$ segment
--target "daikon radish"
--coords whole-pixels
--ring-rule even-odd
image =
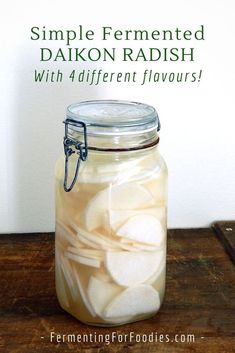
[[[68,227],[61,223],[57,223],[56,226],[56,234],[71,245],[75,247],[83,247],[83,245],[76,236],[76,235],[71,232]],[[73,237],[75,236],[76,238]]]
[[[69,246],[66,251],[82,256],[96,259],[101,261],[104,260],[104,252],[100,251],[100,250],[84,248],[81,249],[74,247]]]
[[[130,251],[141,251],[139,250],[148,251],[155,251],[159,250],[159,246],[151,244],[148,244],[140,242],[134,241],[130,239],[122,237],[120,237],[120,243],[124,245],[128,245],[130,247]]]
[[[143,185],[150,191],[154,198],[157,205],[162,205],[166,204],[167,192],[166,175],[162,174],[159,178],[154,177],[154,176],[151,178],[143,180],[142,185]]]
[[[100,244],[94,243],[94,242],[87,239],[87,238],[80,234],[77,234],[77,236],[79,239],[83,244],[83,246],[89,247],[93,249],[104,249],[108,250],[108,246],[104,247],[106,246],[101,246]]]
[[[122,242],[122,238],[120,238],[120,246],[121,250],[124,250],[134,252],[139,252],[139,249],[134,246],[133,243],[127,243],[123,242],[125,243]]]
[[[75,302],[76,298],[77,300],[78,292],[72,276],[72,269],[68,260],[68,259],[65,258],[64,255],[60,254],[59,259],[60,257],[60,262],[62,271],[68,287],[72,298]]]
[[[83,302],[85,306],[88,310],[90,314],[94,317],[96,316],[96,314],[90,302],[89,301],[85,292],[85,290],[82,285],[79,275],[74,266],[72,266],[73,272],[74,277],[78,288]]]
[[[56,223],[56,229],[57,227],[65,231],[65,233],[66,233],[70,236],[72,236],[75,240],[76,238],[76,231],[71,226],[66,224],[60,220],[57,220]]]
[[[106,254],[105,265],[109,273],[113,279],[116,283],[122,286],[131,286],[143,283],[149,279],[157,270],[161,265],[163,258],[163,251],[153,252],[127,252],[123,251],[121,252],[107,252]]]
[[[106,282],[94,277],[91,277],[89,282],[87,291],[89,300],[96,314],[102,317],[103,310],[104,310],[111,300],[121,293],[122,289],[118,286],[114,284]]]
[[[95,248],[94,243],[98,249],[100,248],[106,250],[110,249],[110,247],[111,247],[115,248],[116,247],[111,245],[113,245],[111,240],[107,237],[106,237],[101,234],[91,233],[81,228],[77,227],[77,235],[81,241],[85,238],[91,245],[93,242],[93,248],[94,246]]]
[[[104,272],[103,271],[99,269],[99,270],[96,271],[96,273],[94,273],[94,277],[104,282],[111,282],[113,281],[111,277],[108,273]]]
[[[159,278],[162,274],[164,271],[164,281],[165,279],[165,275],[166,259],[166,251],[164,250],[162,250],[162,260],[159,266],[156,271],[146,282],[146,284],[151,284],[149,285],[155,284],[155,283]],[[161,284],[161,288],[163,285],[164,284]]]
[[[89,231],[97,228],[105,224],[106,220],[105,213],[108,209],[124,209],[129,210],[137,208],[141,208],[150,207],[154,205],[154,200],[151,194],[144,187],[139,185],[135,183],[126,183],[122,184],[115,184],[97,193],[94,198],[91,199],[86,208],[85,213],[85,223],[86,227]]]
[[[85,167],[80,170],[81,177],[80,175],[79,183],[87,183],[91,184],[102,183],[107,183],[111,182],[115,180],[119,177],[125,177],[126,173],[132,172],[131,176],[133,173],[138,174],[140,170],[140,168],[137,161],[126,161],[128,162],[120,163],[109,163],[106,165],[97,163],[92,166],[86,167],[83,163],[83,167]]]
[[[160,246],[163,241],[165,235],[161,224],[157,218],[151,215],[140,214],[130,218],[124,225],[119,228],[116,234],[121,237],[124,237],[135,241],[144,243],[149,244],[158,245]]]
[[[151,207],[153,208],[149,208],[134,210],[112,210],[112,209],[107,211],[107,222],[111,229],[115,232],[131,217],[143,214],[153,215],[154,216],[161,222],[163,221],[166,211],[165,212],[165,207]]]
[[[108,236],[101,233],[102,232],[95,231],[92,233],[85,230],[81,228],[76,226],[77,234],[77,236],[82,243],[83,241],[83,246],[86,245],[98,250],[119,250],[123,249],[126,250],[135,251],[134,247],[127,244],[123,244],[121,243],[119,238],[111,235]]]
[[[146,244],[139,242],[133,242],[132,245],[134,247],[140,251],[155,251],[159,250],[159,246],[155,246],[150,244]]]
[[[165,282],[165,267],[163,264],[156,273],[155,273],[144,283],[151,285],[155,285],[155,282],[158,281],[159,277],[161,277],[163,272],[164,272],[164,276],[163,277]],[[161,287],[163,287],[163,283],[161,283]]]
[[[108,319],[115,318],[125,316],[132,316],[132,317],[143,314],[147,314],[156,312],[160,306],[160,299],[159,294],[153,287],[149,285],[141,284],[141,285],[130,287],[125,290],[111,301],[103,311],[104,318],[110,318]]]
[[[82,256],[71,253],[67,251],[65,252],[65,256],[69,259],[82,264],[93,267],[99,268],[101,263],[100,262],[99,260],[95,259],[89,258]]]
[[[68,308],[69,306],[69,301],[68,297],[64,283],[64,277],[62,271],[60,262],[58,254],[58,252],[57,251],[55,255],[56,269],[56,284],[58,296],[61,301],[61,304]]]

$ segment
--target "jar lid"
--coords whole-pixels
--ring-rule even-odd
[[[154,107],[142,103],[118,100],[93,100],[91,101],[84,101],[70,105],[67,109],[67,119],[72,119],[76,121],[85,123],[87,128],[87,135],[105,135],[107,136],[112,135],[136,135],[154,131],[160,131],[160,123],[158,115]],[[79,127],[71,126],[72,130],[80,131]]]
[[[127,101],[113,100],[95,100],[91,101],[86,101],[70,105],[67,109],[67,116],[65,122],[64,150],[65,156],[64,190],[67,192],[73,188],[77,178],[79,169],[80,161],[86,161],[88,154],[88,150],[107,152],[121,152],[141,150],[147,148],[151,148],[157,144],[159,140],[157,133],[160,129],[160,122],[156,110],[151,106],[141,103]],[[75,153],[78,154],[74,176],[69,186],[68,184],[68,163],[70,156]]]

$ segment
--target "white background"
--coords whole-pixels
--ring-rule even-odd
[[[17,232],[54,231],[54,165],[57,158],[62,151],[63,121],[66,105],[77,101],[88,99],[125,99],[145,102],[155,106],[159,114],[162,124],[160,149],[167,162],[169,170],[169,227],[208,227],[214,220],[235,219],[235,145],[234,86],[235,82],[234,57],[234,1],[145,1],[140,4],[136,1],[99,1],[95,2],[63,1],[45,1],[35,2],[22,0],[10,2],[1,6],[1,64],[0,68],[1,86],[0,103],[1,117],[0,144],[1,149],[0,186],[1,211],[0,216],[0,232]],[[104,84],[97,87],[90,87],[84,84],[74,84],[66,82],[62,84],[34,84],[33,79],[34,68],[46,66],[50,68],[57,68],[61,65],[57,63],[39,65],[39,46],[51,46],[52,44],[30,41],[30,27],[46,25],[50,29],[75,29],[80,23],[88,29],[96,29],[104,25],[125,29],[158,29],[179,28],[197,30],[202,23],[205,27],[205,41],[193,41],[188,44],[183,42],[181,46],[190,45],[195,47],[196,59],[194,63],[143,63],[106,65],[102,63],[94,64],[104,69],[121,70],[152,68],[156,71],[194,71],[203,70],[201,83],[191,84],[151,84],[143,86],[131,84]],[[67,63],[61,66],[67,71],[77,67],[75,63]],[[88,43],[84,41],[75,46],[101,45],[105,43]],[[143,46],[163,46],[163,43],[150,42]],[[140,46],[144,43],[129,43],[130,46]],[[168,46],[177,47],[179,43],[171,42]],[[110,47],[117,44],[109,42]],[[122,42],[120,46],[127,45]]]

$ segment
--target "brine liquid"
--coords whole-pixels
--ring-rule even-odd
[[[56,286],[57,294],[60,304],[64,309],[83,322],[95,325],[107,326],[116,325],[139,320],[152,316],[158,311],[163,299],[165,287],[166,241],[166,170],[161,158],[158,164],[153,153],[146,156],[107,163],[105,156],[96,162],[95,157],[84,163],[79,173],[78,180],[71,192],[67,193],[63,190],[63,166],[57,167],[56,191],[57,212],[56,233]]]

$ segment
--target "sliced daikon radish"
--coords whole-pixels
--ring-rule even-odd
[[[72,277],[70,271],[68,263],[68,260],[62,256],[61,257],[61,265],[62,271],[66,279],[68,286],[72,289],[74,285]]]
[[[116,236],[111,235],[107,236],[103,234],[97,232],[96,235],[100,238],[106,241],[107,245],[108,246],[104,249],[106,250],[110,250],[115,251],[119,250],[138,251],[138,248],[134,248],[133,244],[122,243],[122,241],[120,241],[124,238],[120,238]]]
[[[134,210],[108,210],[107,218],[107,222],[113,231],[116,232],[120,226],[121,226],[130,218],[137,215],[146,214],[152,215],[154,216],[161,222],[164,218],[166,212],[164,207],[160,207],[156,208],[157,207],[151,207],[153,208],[149,208]]]
[[[75,267],[73,266],[72,266],[74,278],[75,278],[76,282],[78,288],[83,302],[85,306],[88,310],[90,314],[94,317],[96,316],[96,314],[91,304],[88,299],[84,289],[81,282],[80,277]]]
[[[100,280],[100,279],[93,277],[91,277],[89,282],[87,291],[89,300],[91,303],[93,308],[97,315],[102,316],[102,313],[104,309],[109,303],[109,302],[119,294],[121,293],[122,289],[118,286],[114,284],[105,282]]]
[[[76,232],[70,225],[64,224],[66,223],[60,220],[57,220],[56,225],[56,227],[58,227],[63,230],[70,236],[71,236],[76,239]]]
[[[161,176],[157,178],[155,178],[155,177],[144,180],[142,184],[143,185],[150,191],[154,198],[156,202],[156,204],[161,205],[165,205],[166,203],[167,194],[167,190],[166,175],[162,174],[161,175]]]
[[[159,250],[159,246],[158,245],[148,244],[140,242],[137,242],[127,238],[121,237],[120,239],[120,243],[126,245],[128,245],[132,249],[134,249],[129,251],[137,251],[139,252],[140,250],[145,251],[155,251]]]
[[[105,247],[102,247],[99,245],[91,241],[84,237],[80,234],[77,235],[79,239],[83,244],[84,247],[84,245],[89,247],[93,249],[101,249]],[[108,250],[108,247],[107,248]]]
[[[101,263],[100,262],[99,260],[91,258],[89,258],[82,256],[71,253],[67,251],[65,252],[65,256],[69,259],[85,265],[93,267],[99,268]]]
[[[91,249],[83,248],[81,249],[69,246],[67,249],[67,251],[78,255],[87,257],[96,259],[102,261],[104,258],[104,252],[100,251],[101,250]]]
[[[159,278],[159,277],[163,277],[165,281],[165,265],[166,267],[165,261],[162,261],[162,263],[159,267],[157,271],[145,282],[147,284],[154,285],[157,280],[158,282]],[[162,276],[162,274],[164,271],[164,276]]]
[[[77,238],[75,234],[76,239],[74,236],[73,232],[71,232],[67,226],[61,223],[57,223],[56,226],[56,234],[64,240],[65,240],[71,245],[75,247],[83,247],[83,244]]]
[[[61,254],[60,257],[60,262],[62,271],[64,276],[66,280],[67,285],[70,291],[71,296],[74,301],[77,299],[78,294],[77,289],[72,276],[72,269],[68,260]]]
[[[59,299],[60,299],[62,307],[65,306],[67,308],[69,308],[69,301],[68,296],[66,292],[66,288],[65,288],[63,276],[62,273],[60,274],[57,273],[57,277],[56,275],[57,281],[57,294]],[[60,277],[61,275],[62,277]]]
[[[80,240],[81,241],[89,246],[90,246],[95,249],[110,250],[110,249],[115,250],[124,248],[122,247],[124,246],[120,244],[120,241],[117,236],[116,239],[111,235],[106,236],[108,235],[103,234],[99,231],[95,231],[92,233],[85,230],[81,228],[76,226],[77,231],[77,235]]]
[[[111,241],[106,237],[101,234],[87,232],[87,231],[81,228],[77,227],[77,235],[81,241],[85,238],[90,244],[92,244],[90,243],[96,244],[97,248],[99,248],[107,250],[112,246]]]
[[[61,304],[68,308],[69,306],[69,301],[64,282],[65,280],[62,271],[61,264],[59,258],[59,256],[57,250],[55,255],[56,267],[56,272],[57,288],[56,288],[58,296],[61,300]]]
[[[141,169],[139,165],[138,166],[138,161],[129,161],[122,163],[116,162],[118,163],[98,163],[94,165],[92,169],[84,168],[81,171],[81,175],[79,179],[79,183],[88,183],[93,184],[108,183],[113,182],[119,180],[129,180],[130,177],[139,174]]]
[[[117,240],[113,237],[111,236],[113,235],[108,235],[108,236],[104,234],[103,234],[100,232],[95,232],[94,235],[99,238],[99,241],[104,241],[104,244],[110,249],[115,249],[120,248],[120,244],[119,239]]]
[[[109,273],[113,279],[116,283],[122,286],[131,286],[143,283],[149,279],[157,270],[160,266],[163,259],[163,251],[153,252],[124,252],[107,252],[106,254],[105,265]]]
[[[152,286],[141,284],[141,285],[130,287],[123,291],[122,293],[115,297],[113,301],[108,304],[103,313],[105,318],[113,318],[125,316],[134,316],[143,314],[154,313],[159,309],[160,305],[160,299],[159,294]]]
[[[118,183],[116,184],[130,183],[130,181],[133,182],[139,179],[136,177],[140,174],[141,170],[140,166],[136,166],[134,167],[129,169],[122,172],[120,172],[113,177],[113,182]]]
[[[139,252],[139,249],[134,246],[133,243],[125,243],[125,242],[123,243],[121,242],[122,238],[120,240],[120,244],[121,250],[124,250],[134,252]]]
[[[117,237],[113,237],[112,235],[108,236],[101,234],[99,234],[100,238],[104,239],[107,243],[108,245],[108,249],[105,250],[110,250],[114,251],[124,249],[134,251],[131,247],[131,250],[130,248],[127,244],[123,244],[121,243],[119,238]]]
[[[111,276],[107,273],[102,271],[100,269],[95,272],[97,273],[94,273],[94,277],[100,280],[100,281],[107,282],[111,282],[112,280]]]
[[[139,250],[140,251],[155,251],[159,250],[159,246],[152,245],[150,244],[146,244],[139,242],[133,242],[132,245],[134,248]]]
[[[164,238],[164,231],[162,226],[158,219],[151,215],[140,214],[130,218],[124,225],[119,228],[116,234],[121,237],[125,237],[132,240],[137,241],[148,244],[159,245],[161,244]]]
[[[88,230],[92,230],[106,224],[105,213],[108,209],[125,209],[130,210],[130,209],[150,207],[154,205],[154,200],[151,194],[143,187],[135,183],[125,183],[118,185],[111,185],[107,188],[97,193],[94,198],[90,200],[85,211],[85,225]]]

